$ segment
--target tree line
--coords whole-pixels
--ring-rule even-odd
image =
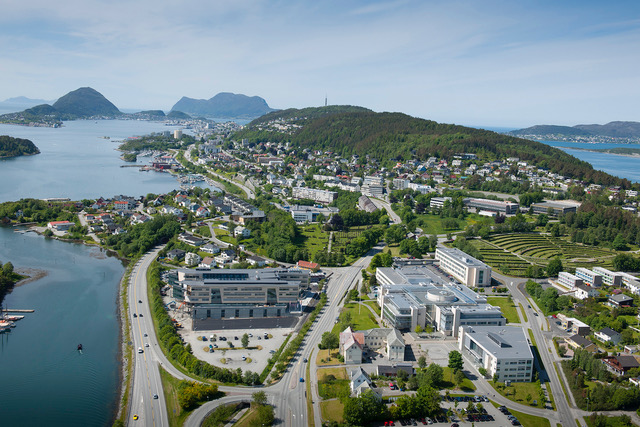
[[[17,138],[11,137],[7,135],[0,135],[0,158],[7,157],[13,157],[17,156],[39,154],[40,151],[33,142],[27,139]]]

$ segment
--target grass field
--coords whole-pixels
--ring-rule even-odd
[[[343,417],[344,405],[337,399],[332,400],[320,402],[321,415],[324,421],[333,421],[339,423],[343,423],[344,421]]]
[[[180,380],[167,373],[164,369],[160,367],[160,372],[167,409],[168,417],[170,426],[182,426],[192,411],[183,411],[180,406],[177,399],[178,387]]]
[[[502,313],[507,320],[508,323],[521,323],[517,313],[516,307],[512,300],[507,297],[487,297],[487,302],[492,305],[500,307]]]
[[[319,369],[318,372],[318,381],[322,381],[325,377],[329,375],[333,375],[336,379],[347,379],[347,377],[346,368],[342,367],[338,368],[327,368]]]
[[[316,365],[321,366],[325,366],[338,365],[342,363],[338,359],[339,352],[337,348],[331,351],[331,360],[327,360],[329,357],[329,350],[324,350],[319,350],[316,359]],[[324,362],[321,361],[324,360]]]
[[[310,258],[311,260],[317,251],[327,251],[328,247],[330,233],[323,230],[320,224],[312,224],[310,225],[301,227],[301,233],[304,239],[304,246],[309,252]]]
[[[516,417],[523,427],[550,427],[550,422],[548,419],[527,414],[510,409],[508,410]]]
[[[453,370],[448,367],[443,367],[443,382],[444,388],[451,389],[457,388],[456,383],[455,385]],[[476,389],[475,385],[467,378],[465,377],[459,388],[463,391],[475,391]]]
[[[344,307],[341,312],[347,311],[351,314],[353,327],[352,328],[354,331],[359,330],[365,330],[379,327],[372,313],[365,307],[359,307],[360,304],[349,303],[344,305]],[[341,324],[338,323],[333,326],[332,332],[340,332]]]
[[[343,368],[326,368],[318,370],[318,394],[324,399],[330,399],[338,397],[342,395],[349,395],[349,381],[347,378],[346,368],[342,367]],[[336,379],[330,382],[325,382],[330,375],[334,376]]]
[[[540,388],[537,383],[523,382],[514,382],[508,387],[497,386],[505,384],[503,383],[496,384],[492,381],[488,382],[502,395],[515,402],[535,407],[545,408],[545,403],[540,398]],[[532,398],[527,402],[527,396]],[[532,404],[537,400],[537,405]]]

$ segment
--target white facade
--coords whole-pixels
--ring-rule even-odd
[[[580,284],[576,286],[575,290],[574,295],[577,299],[584,300],[591,297],[595,297],[599,295],[599,293],[596,289],[589,286],[587,286],[583,284]]]
[[[304,187],[293,187],[292,192],[292,197],[301,199],[303,198],[312,200],[323,203],[330,203],[337,198],[337,192],[315,189]]]
[[[432,197],[430,200],[430,208],[436,208],[441,209],[446,201],[451,202],[453,198],[449,197]]]
[[[593,272],[602,276],[602,281],[605,285],[610,286],[621,286],[623,274],[619,272],[613,272],[605,268],[597,266],[593,268]]]
[[[439,261],[440,267],[447,272],[455,277],[465,285],[474,287],[479,286],[491,286],[491,267],[463,252],[456,248],[451,248],[438,247],[436,250],[435,259]]]
[[[579,285],[583,285],[583,280],[572,274],[567,272],[560,272],[558,275],[558,282],[563,286],[571,290],[575,289]]]
[[[199,264],[202,260],[202,259],[198,254],[190,252],[185,253],[185,263],[189,266],[195,266]]]
[[[498,381],[525,382],[532,382],[533,374],[534,357],[530,345],[523,328],[517,327],[489,327],[468,326],[459,328],[458,343],[460,351],[467,355],[475,364],[486,369],[489,376],[498,375]]]
[[[599,274],[595,273],[595,272],[585,268],[581,267],[577,268],[574,275],[583,280],[585,284],[596,287],[601,286],[603,281],[603,277]]]

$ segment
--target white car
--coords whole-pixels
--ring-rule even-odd
[[[143,347],[139,347],[138,349],[138,353],[143,353],[144,352],[142,348]]]

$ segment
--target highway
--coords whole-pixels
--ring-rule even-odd
[[[148,301],[146,273],[151,263],[155,258],[160,249],[158,248],[143,257],[134,267],[131,275],[128,296],[129,312],[132,328],[131,332],[134,355],[133,384],[130,410],[127,419],[129,425],[160,426],[168,426],[168,419],[165,400],[158,368],[159,356],[163,354],[158,346]],[[142,354],[138,350],[142,348]],[[134,420],[137,415],[138,419]]]

